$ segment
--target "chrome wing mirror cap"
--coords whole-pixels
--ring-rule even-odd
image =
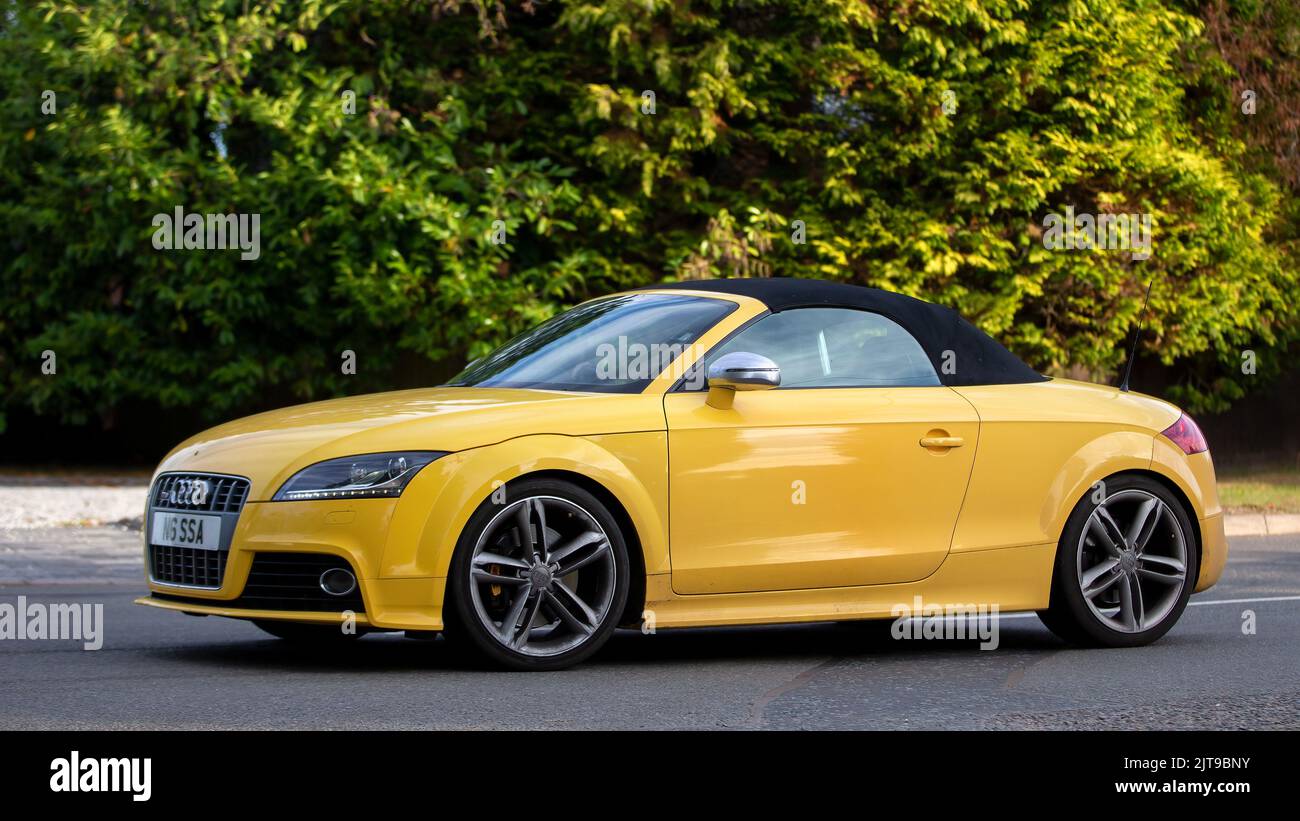
[[[710,365],[707,372],[707,383],[710,388],[718,387],[741,391],[770,389],[780,386],[780,367],[769,358],[754,353],[739,351],[723,355]]]
[[[737,351],[723,355],[709,365],[707,372],[708,405],[720,409],[728,409],[733,405],[735,391],[767,390],[780,386],[780,367],[769,358],[750,352]]]

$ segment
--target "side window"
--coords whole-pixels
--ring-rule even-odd
[[[839,308],[800,308],[777,313],[760,319],[711,352],[706,359],[706,366],[723,354],[735,351],[747,351],[769,357],[781,367],[781,388],[924,386],[937,386],[941,384],[930,361],[919,343],[898,324],[881,315],[859,310]]]

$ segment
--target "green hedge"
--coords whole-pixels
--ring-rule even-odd
[[[263,2],[192,0],[66,2],[9,0],[0,19],[0,217],[6,229],[0,268],[0,368],[5,406],[87,422],[128,401],[222,417],[262,406],[271,395],[305,399],[381,386],[412,360],[447,374],[511,334],[586,296],[675,276],[809,275],[883,286],[953,305],[1041,369],[1103,377],[1114,373],[1148,278],[1157,279],[1145,354],[1180,369],[1179,397],[1196,409],[1220,409],[1242,392],[1241,349],[1255,349],[1261,371],[1276,370],[1297,326],[1293,192],[1249,144],[1230,69],[1193,13],[1157,2],[668,2]],[[1150,213],[1155,237],[1151,260],[1105,251],[1047,251],[1040,240],[1044,218],[1069,206],[1080,212]],[[180,206],[188,212],[260,214],[261,257],[242,261],[238,252],[156,251],[152,218]],[[357,351],[359,377],[339,373],[342,350]],[[57,353],[57,376],[41,375],[42,351]],[[491,243],[494,220],[503,221],[508,242]],[[804,223],[807,242],[790,241],[796,219]],[[57,112],[41,111],[52,90]]]

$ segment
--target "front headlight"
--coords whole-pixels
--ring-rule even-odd
[[[447,453],[430,451],[411,451],[361,455],[328,460],[308,466],[292,476],[275,494],[272,501],[313,500],[322,499],[399,497],[406,486],[419,470]]]

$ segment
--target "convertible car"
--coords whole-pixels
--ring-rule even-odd
[[[1037,612],[1050,629],[1071,643],[1116,647],[1148,644],[1172,628],[1193,592],[1213,586],[1225,565],[1226,544],[1210,454],[1194,421],[1165,401],[1119,389],[1042,376],[949,309],[894,293],[812,279],[733,279],[669,284],[590,300],[519,336],[440,387],[337,399],[254,415],[199,433],[166,456],[153,479],[144,534],[149,594],[137,603],[188,613],[248,619],[277,638],[344,642],[374,630],[445,636],[498,665],[531,670],[562,668],[591,656],[619,625],[663,628],[892,618],[900,602]]]

